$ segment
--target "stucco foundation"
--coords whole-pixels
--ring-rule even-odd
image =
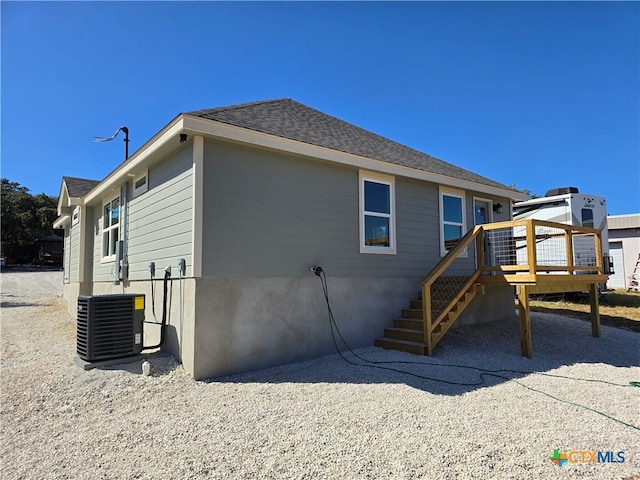
[[[327,308],[319,278],[310,274],[304,277],[269,278],[239,277],[204,278],[198,281],[196,301],[195,378],[215,377],[318,357],[336,351],[332,340]],[[328,285],[332,311],[344,337],[351,347],[372,345],[375,337],[382,335],[384,329],[410,298],[418,293],[416,279],[385,279],[328,277]]]
[[[173,279],[168,285],[167,335],[163,349],[181,361],[185,369],[196,379],[211,378],[270,367],[322,356],[335,352],[327,308],[320,279],[311,273],[303,277],[214,277],[195,279]],[[352,348],[373,345],[374,339],[381,336],[411,299],[418,299],[420,278],[361,278],[327,277],[332,312],[342,335]],[[483,322],[515,319],[514,294],[511,286],[486,285],[484,295],[477,295],[452,328]],[[151,284],[149,280],[114,284],[110,282],[95,283],[89,293],[96,295],[127,293],[145,294],[145,310],[144,345],[153,345],[159,342],[163,299],[163,280],[155,280],[155,321],[152,308]],[[64,291],[71,314],[75,315],[79,284],[65,284]]]

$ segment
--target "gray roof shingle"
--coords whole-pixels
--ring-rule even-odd
[[[428,172],[499,188],[513,189],[502,184],[371,132],[302,104],[288,98],[283,98],[187,112],[186,114],[310,144]]]
[[[101,182],[100,181],[79,178],[64,176],[63,181],[66,185],[69,197],[74,198],[78,198],[83,197],[97,185]]]

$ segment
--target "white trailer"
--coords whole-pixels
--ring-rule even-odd
[[[601,233],[603,255],[605,259],[605,270],[610,268],[609,256],[606,202],[605,198],[595,195],[579,193],[578,189],[574,187],[565,187],[547,191],[544,197],[516,203],[513,208],[513,220],[519,220],[536,219],[565,224],[599,229]],[[566,264],[564,240],[560,238],[550,236],[540,240],[539,250],[542,257],[537,259],[539,265],[559,265]],[[574,237],[574,250],[576,254],[576,265],[590,266],[595,265],[596,259],[595,245],[592,237],[583,239]],[[516,251],[518,255],[526,255],[525,251],[516,245]],[[558,243],[557,249],[553,246],[554,241]]]

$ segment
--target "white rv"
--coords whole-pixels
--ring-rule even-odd
[[[606,202],[605,198],[595,195],[579,193],[578,189],[574,187],[565,187],[550,190],[541,198],[515,203],[513,209],[513,220],[519,220],[536,219],[565,224],[599,229],[601,233],[603,255],[605,260],[605,272],[612,267],[609,260]],[[551,238],[541,242],[547,244],[546,248],[541,248],[541,254],[542,258],[538,258],[539,262],[548,265],[560,265],[565,262],[563,240],[559,239],[554,240],[559,243],[556,249],[551,244],[555,241]],[[583,244],[588,239],[574,238],[574,247],[577,253],[577,264],[588,265],[595,265],[595,246],[592,240],[590,244]],[[526,252],[519,252],[522,256]]]
[[[608,254],[608,238],[606,201],[604,197],[588,194],[581,194],[576,187],[566,187],[549,190],[544,197],[515,203],[513,209],[513,220],[525,220],[531,218],[572,225],[599,229],[602,233],[602,241],[603,253]]]

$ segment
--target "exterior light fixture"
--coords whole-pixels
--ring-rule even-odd
[[[129,131],[126,126],[122,126],[110,137],[94,137],[94,142],[105,142],[109,141],[114,140],[120,131],[124,132],[125,136],[124,140],[125,144],[125,160],[128,159],[129,153],[128,149],[129,137]]]
[[[187,142],[188,135],[184,133],[181,133],[180,136],[180,143],[182,144]]]
[[[503,212],[503,206],[501,203],[497,203],[493,205],[493,212],[498,214],[502,214]]]

